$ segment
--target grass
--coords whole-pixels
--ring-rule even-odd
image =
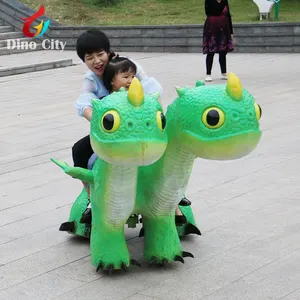
[[[205,20],[204,1],[194,0],[123,0],[115,6],[111,7],[101,7],[96,0],[20,0],[25,4],[34,9],[38,9],[41,4],[45,4],[46,15],[51,18],[64,25],[161,25],[184,24],[203,24]],[[229,0],[232,17],[234,23],[258,22],[258,9],[252,0]],[[279,15],[279,22],[295,22],[300,20],[300,0],[283,0],[280,2]],[[271,14],[271,22],[275,19],[274,4]]]

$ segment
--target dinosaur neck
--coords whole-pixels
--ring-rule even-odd
[[[159,162],[157,167],[161,170],[160,180],[156,182],[155,195],[156,201],[152,208],[157,213],[166,213],[171,211],[180,201],[185,191],[191,174],[194,161],[196,157],[181,146],[179,142],[173,139],[168,145],[167,149],[163,157]]]

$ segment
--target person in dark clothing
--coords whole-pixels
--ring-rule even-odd
[[[228,0],[205,0],[205,12],[207,17],[204,25],[203,38],[203,54],[207,54],[206,61],[206,76],[205,81],[212,81],[211,72],[215,53],[219,53],[219,61],[222,75],[222,79],[226,80],[227,78],[226,56],[228,52],[232,52],[234,50],[233,43],[233,29],[230,11],[229,7]]]

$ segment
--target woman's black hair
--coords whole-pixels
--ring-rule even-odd
[[[84,61],[85,55],[88,54],[92,54],[92,53],[104,51],[110,54],[110,58],[116,55],[110,50],[110,43],[108,38],[105,33],[99,30],[95,29],[90,29],[92,30],[88,30],[80,35],[77,40],[76,47],[77,54],[79,58],[83,61]]]
[[[135,64],[132,61],[125,57],[119,57],[119,55],[115,56],[117,57],[112,58],[106,66],[104,70],[103,77],[103,83],[105,87],[108,91],[110,94],[112,91],[112,85],[111,83],[114,77],[119,73],[132,72],[136,73],[137,69]]]

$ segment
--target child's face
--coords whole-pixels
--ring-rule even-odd
[[[129,72],[120,73],[116,74],[112,81],[112,91],[117,91],[122,87],[124,87],[126,89],[128,89],[132,81],[132,80],[135,76],[135,72],[131,71],[127,71]]]
[[[84,61],[88,68],[97,75],[97,76],[102,77],[106,65],[107,65],[109,58],[109,54],[105,51],[100,51],[90,54],[86,54],[85,57]]]

